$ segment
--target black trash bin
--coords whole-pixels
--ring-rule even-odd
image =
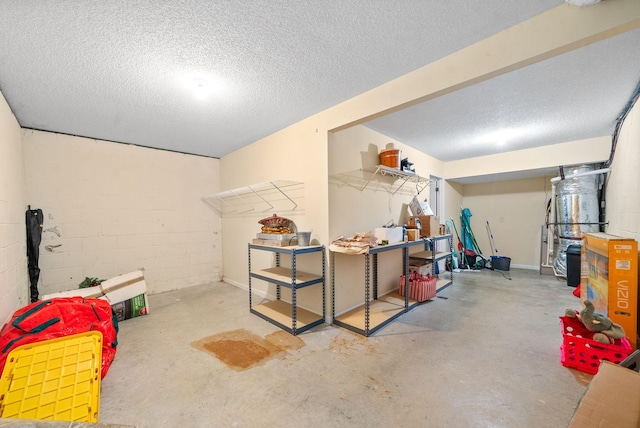
[[[580,283],[581,265],[581,250],[582,246],[573,244],[567,247],[566,255],[567,263],[567,286],[577,287]]]

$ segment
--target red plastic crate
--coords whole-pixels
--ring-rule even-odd
[[[561,316],[560,321],[563,338],[563,343],[560,348],[561,356],[561,362],[563,366],[573,368],[588,373],[593,374],[597,374],[601,360],[606,360],[617,364],[624,360],[632,351],[631,345],[626,338],[616,339],[613,344],[604,344],[593,340],[592,338],[595,332],[590,331],[576,318]]]
[[[423,302],[435,298],[436,296],[437,276],[427,276],[421,275],[415,272],[411,272],[409,275],[409,296],[410,298],[419,302]],[[405,276],[401,274],[399,282],[399,294],[404,297],[405,291]]]

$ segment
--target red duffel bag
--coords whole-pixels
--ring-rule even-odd
[[[16,347],[35,342],[96,330],[100,331],[103,337],[102,346],[102,367],[101,377],[104,378],[116,353],[118,328],[117,319],[108,301],[94,298],[70,297],[68,298],[56,298],[35,302],[16,311],[9,322],[0,330],[0,375],[4,368],[8,354]]]

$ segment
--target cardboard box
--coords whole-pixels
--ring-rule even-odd
[[[410,212],[412,216],[426,216],[433,215],[433,213],[427,202],[419,202],[415,195],[409,205]]]
[[[374,232],[374,236],[375,236],[379,245],[384,239],[390,244],[403,241],[403,227],[391,227],[387,228],[375,228]]]
[[[253,244],[258,245],[277,247],[286,247],[294,245],[289,243],[291,242],[287,240],[278,240],[262,239],[254,238],[252,241]]]
[[[410,258],[410,263],[409,268],[410,272],[415,272],[421,275],[428,276],[426,275],[431,275],[433,270],[432,267],[431,263],[426,263],[423,261],[411,260]]]
[[[415,218],[419,219],[421,226],[420,237],[425,237],[438,236],[440,231],[439,228],[440,226],[439,217],[435,216],[413,216],[409,218],[410,224],[415,224]]]
[[[412,229],[408,228],[406,231],[407,235],[407,241],[416,241],[420,239],[420,231],[416,229]]]
[[[594,304],[595,312],[608,316],[613,322],[622,326],[634,351],[637,347],[638,341],[638,248],[636,240],[598,232],[584,233],[581,257],[581,303],[588,299]]]
[[[121,321],[145,315],[149,313],[149,309],[148,300],[146,294],[141,294],[134,297],[111,305],[118,321]]]
[[[72,290],[49,294],[42,297],[43,300],[59,297],[69,297],[78,296],[86,298],[96,298],[107,300],[114,310],[119,321],[150,313],[149,312],[148,298],[146,294],[147,288],[142,269],[133,272],[117,276],[104,281],[98,286]]]
[[[636,428],[640,426],[640,374],[635,371],[603,360],[598,372],[592,379],[576,410],[568,428],[612,427],[621,428]]]

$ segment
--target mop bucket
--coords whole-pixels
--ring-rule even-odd
[[[491,267],[496,270],[505,271],[509,271],[510,269],[510,264],[511,260],[509,257],[497,256],[491,256]]]

